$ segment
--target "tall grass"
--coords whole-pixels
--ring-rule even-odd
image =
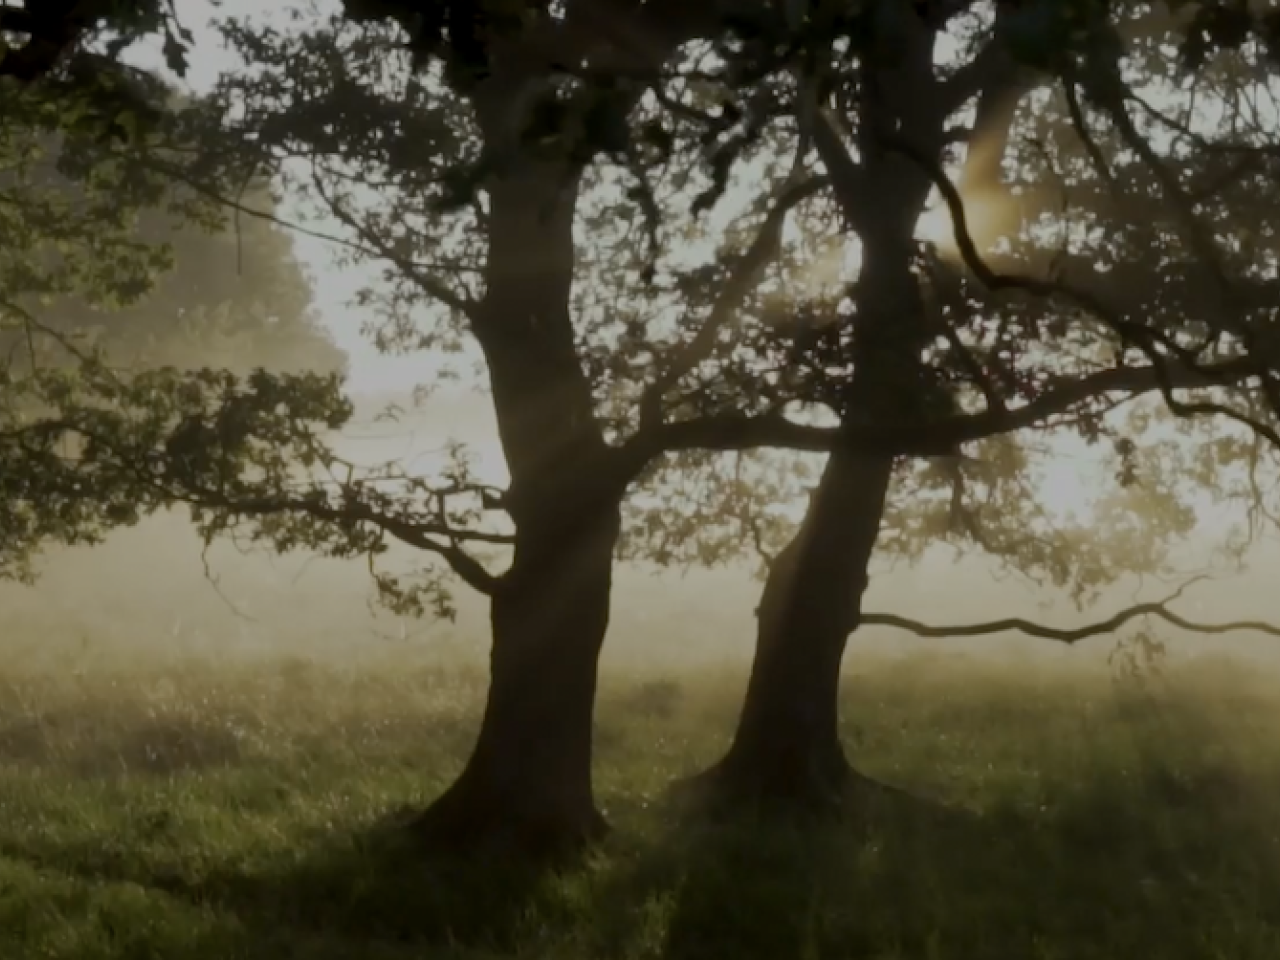
[[[671,779],[713,760],[726,743],[744,679],[741,670],[605,677],[598,726],[598,793],[617,830],[586,862],[551,875],[534,875],[502,862],[445,867],[425,861],[384,825],[389,812],[424,803],[456,773],[470,746],[485,685],[480,662],[445,662],[407,644],[343,662],[300,659],[93,658],[84,651],[0,666],[0,958],[96,958],[366,960],[511,956],[557,958],[993,958],[1280,958],[1280,704],[1272,678],[1224,661],[1200,660],[1155,677],[1114,682],[1098,662],[994,667],[959,656],[855,657],[845,684],[845,737],[864,772],[946,802],[946,815],[891,805],[821,829],[745,822],[698,826],[676,822],[662,795]]]

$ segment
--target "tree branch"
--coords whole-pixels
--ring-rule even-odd
[[[829,184],[826,177],[810,177],[792,182],[784,188],[768,212],[755,237],[724,283],[706,319],[690,340],[676,349],[667,366],[645,391],[641,403],[642,422],[658,423],[662,415],[661,406],[663,398],[679,381],[713,353],[719,333],[729,324],[760,280],[769,263],[777,256],[781,245],[781,238],[787,215],[802,202],[814,196]]]
[[[1234,632],[1253,631],[1280,638],[1280,626],[1261,621],[1233,621],[1222,623],[1201,623],[1187,619],[1169,610],[1168,605],[1180,597],[1187,588],[1205,577],[1201,576],[1187,581],[1171,595],[1160,601],[1135,604],[1104,620],[1073,628],[1056,628],[1021,618],[1010,618],[964,625],[928,625],[914,619],[887,613],[864,613],[859,619],[858,626],[888,626],[928,638],[954,638],[982,636],[1006,632],[1019,632],[1033,637],[1069,644],[1073,644],[1101,635],[1111,633],[1133,620],[1143,617],[1156,617],[1177,628],[1197,634],[1218,635]]]
[[[311,179],[317,194],[333,216],[353,232],[367,250],[374,252],[378,257],[391,263],[417,285],[422,292],[442,305],[471,320],[477,317],[478,306],[473,299],[452,289],[449,285],[431,274],[429,268],[397,254],[387,242],[349,210],[324,186],[318,167],[313,163]]]
[[[821,107],[814,111],[812,127],[813,144],[830,179],[834,196],[847,223],[857,232],[863,226],[862,205],[859,201],[866,192],[867,182],[862,170],[852,157],[842,138],[835,118],[830,110]]]
[[[943,197],[951,214],[955,243],[965,265],[992,291],[1015,290],[1046,298],[1058,298],[1066,300],[1112,329],[1126,344],[1141,351],[1152,364],[1148,368],[1170,411],[1177,416],[1218,415],[1238,422],[1266,438],[1280,449],[1280,432],[1256,418],[1242,413],[1224,405],[1206,402],[1188,403],[1175,397],[1176,384],[1170,374],[1169,364],[1173,360],[1191,370],[1204,369],[1196,351],[1182,346],[1173,337],[1158,329],[1123,317],[1093,292],[1061,281],[998,273],[980,256],[968,227],[963,201],[956,187],[936,162],[907,138],[889,131],[877,131],[885,146],[904,155],[928,174]],[[1248,368],[1247,374],[1270,386],[1269,368],[1251,353],[1239,360]],[[1280,403],[1275,411],[1280,414]]]
[[[1048,390],[1019,407],[950,416],[926,423],[849,425],[837,429],[799,424],[779,414],[757,416],[726,414],[670,423],[639,430],[622,446],[622,452],[641,465],[664,453],[695,449],[733,451],[768,447],[813,452],[829,452],[841,443],[860,451],[884,455],[923,456],[952,455],[958,445],[1036,426],[1081,404],[1110,393],[1123,393],[1128,400],[1157,389],[1191,389],[1238,384],[1252,376],[1252,365],[1244,358],[1207,365],[1188,366],[1171,359],[1159,366],[1115,367],[1079,377]],[[1214,409],[1202,412],[1218,412],[1217,405],[1206,405]],[[1200,404],[1180,404],[1198,409]]]
[[[427,273],[431,265],[398,256],[383,243],[375,243],[367,229],[334,204],[317,184],[317,191],[332,214],[361,239],[355,240],[312,229],[273,213],[250,206],[189,175],[178,166],[153,158],[145,158],[140,161],[150,169],[185,185],[218,204],[237,213],[267,222],[293,232],[340,246],[367,257],[391,261],[430,296],[469,319],[475,315],[476,306],[473,300],[453,290]]]
[[[444,524],[421,524],[378,511],[366,503],[351,499],[339,506],[303,497],[267,497],[239,499],[224,497],[214,491],[197,489],[190,492],[167,491],[174,500],[205,506],[213,506],[246,516],[297,513],[335,524],[368,523],[407,545],[440,555],[467,585],[485,595],[492,595],[500,580],[462,548],[460,541],[467,540],[493,544],[508,544],[513,541],[509,536],[472,531],[458,531]]]
[[[500,580],[461,547],[466,541],[496,545],[510,545],[514,539],[507,535],[474,530],[460,530],[448,523],[441,508],[441,517],[424,523],[377,509],[373,504],[357,499],[359,491],[347,486],[341,487],[342,503],[332,503],[322,487],[313,487],[307,496],[289,493],[239,496],[166,474],[168,463],[159,455],[132,450],[90,426],[70,418],[50,418],[0,433],[0,443],[10,443],[24,450],[51,437],[79,436],[112,453],[120,469],[127,471],[143,486],[168,501],[245,516],[306,515],[347,530],[363,522],[410,546],[440,555],[463,581],[482,594],[492,595]]]

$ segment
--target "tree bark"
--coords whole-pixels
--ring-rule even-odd
[[[500,579],[491,599],[491,684],[475,749],[461,776],[422,816],[417,826],[434,843],[466,847],[495,840],[540,856],[571,848],[599,835],[606,825],[594,802],[591,774],[592,734],[598,658],[608,624],[614,550],[626,480],[595,416],[592,392],[577,357],[569,305],[574,265],[572,227],[580,170],[567,164],[516,156],[489,185],[489,249],[485,297],[472,325],[487,359],[499,432],[511,477],[507,500],[516,538],[511,568]]]
[[[852,625],[856,623],[893,468],[893,459],[837,452],[829,458],[800,532],[771,566],[757,613],[758,628],[756,650],[746,697],[733,743],[724,759],[690,784],[711,803],[743,806],[780,805],[792,808],[826,808],[838,804],[855,778],[839,740],[838,699],[841,662]]]
[[[604,509],[576,539],[572,551],[535,533],[521,538],[516,549],[521,554],[492,601],[491,682],[478,740],[462,775],[425,814],[419,825],[437,845],[472,846],[482,842],[497,842],[539,858],[576,848],[602,835],[607,825],[595,806],[591,773],[593,720],[598,659],[608,623],[614,547],[618,533],[619,513]]]
[[[830,457],[799,532],[770,572],[759,609],[756,655],[736,736],[725,758],[687,785],[694,795],[717,806],[740,807],[772,802],[790,809],[827,808],[842,801],[851,785],[866,783],[847,762],[838,734],[839,673],[848,636],[856,627],[896,458],[837,450]],[[856,309],[852,355],[853,372],[840,416],[851,427],[877,421],[910,424],[927,420],[945,394],[926,374],[921,353],[932,332],[915,269],[914,229],[932,185],[926,172],[885,149],[877,131],[895,130],[935,157],[941,154],[946,116],[933,75],[932,34],[923,22],[908,15],[908,30],[894,39],[896,54],[882,62],[872,58],[875,82],[867,81],[860,105],[857,164],[830,128],[819,127],[816,142],[845,218],[862,240],[862,267],[852,294]]]

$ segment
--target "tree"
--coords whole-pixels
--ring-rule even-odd
[[[95,298],[44,292],[42,305],[32,305],[31,314],[44,330],[38,357],[29,355],[36,344],[25,344],[25,330],[9,329],[0,344],[11,357],[17,352],[29,363],[73,363],[77,359],[50,338],[53,333],[83,349],[97,346],[113,366],[206,366],[246,373],[257,365],[276,370],[342,371],[344,360],[312,310],[310,284],[292,250],[292,238],[273,220],[275,204],[267,190],[255,189],[251,201],[264,216],[244,219],[208,200],[199,204],[199,220],[183,212],[192,205],[192,197],[180,198],[181,185],[121,216],[122,237],[129,230],[137,248],[170,257],[173,267],[150,279],[144,296]],[[89,200],[77,177],[59,174],[60,149],[56,137],[31,131],[25,139],[15,125],[8,149],[27,158],[0,178],[4,203],[29,215],[37,208],[32,198],[39,196],[47,224],[68,217],[77,204]]]
[[[284,228],[266,219],[245,217],[235,224],[231,211],[218,211],[217,223],[206,225],[176,222],[159,210],[142,211],[136,234],[149,247],[170,249],[174,267],[158,278],[145,298],[128,307],[105,309],[83,301],[56,303],[36,313],[44,325],[79,341],[97,344],[112,365],[126,368],[172,366],[183,368],[207,367],[232,371],[242,376],[259,367],[278,372],[342,373],[346,361],[313,310],[311,286],[294,252],[292,239]],[[275,204],[266,190],[245,199],[258,211],[273,215]]]
[[[29,577],[33,555],[47,542],[86,543],[168,504],[137,460],[124,464],[117,455],[120,447],[139,443],[148,449],[147,470],[164,470],[166,451],[182,462],[183,419],[226,383],[226,377],[207,370],[187,373],[161,366],[137,377],[119,369],[100,345],[82,343],[73,334],[88,320],[108,328],[113,314],[134,320],[149,319],[154,333],[167,318],[147,312],[146,297],[172,263],[170,248],[139,230],[139,221],[217,227],[221,211],[207,198],[174,189],[168,171],[185,168],[182,147],[192,146],[179,119],[156,108],[157,124],[123,139],[105,135],[99,115],[73,109],[84,102],[35,86],[8,89],[0,114],[0,336],[6,348],[0,372],[0,457],[4,478],[0,495],[0,577]],[[292,383],[297,392],[278,400],[280,417],[307,416],[298,404],[320,403],[319,419],[331,423],[345,411],[333,374],[276,379],[264,374],[250,381],[247,393]],[[293,345],[319,344],[301,309],[299,275],[286,262],[272,279],[294,298],[287,324]],[[239,310],[250,290],[222,288],[201,306]],[[105,337],[121,360],[125,337]],[[332,369],[332,349],[323,349],[320,357]],[[173,302],[150,304],[153,310],[176,308]],[[212,170],[196,163],[203,177]]]
[[[48,80],[63,71],[69,72],[73,81],[87,81],[94,65],[93,58],[80,56],[95,40],[106,39],[106,54],[113,57],[141,36],[159,33],[164,39],[166,57],[174,68],[180,71],[184,68],[186,47],[191,41],[190,34],[179,25],[173,0],[23,0],[22,6],[0,5],[0,76],[24,84]]]
[[[666,375],[649,385],[651,367],[636,362],[629,312],[605,309],[599,284],[575,289],[574,217],[603,215],[583,208],[582,196],[630,180],[634,216],[616,243],[625,253],[604,268],[629,288],[656,279],[651,169],[671,162],[668,136],[653,122],[661,103],[636,116],[637,104],[679,42],[719,23],[681,5],[650,4],[598,20],[533,11],[527,20],[490,26],[482,64],[450,38],[414,64],[399,39],[378,28],[358,30],[338,19],[289,36],[234,26],[230,33],[250,68],[227,81],[220,96],[245,114],[260,169],[277,171],[347,227],[354,255],[379,259],[389,268],[383,343],[453,347],[463,335],[474,337],[484,356],[512,484],[501,492],[476,482],[462,466],[434,483],[393,466],[361,476],[313,440],[310,464],[324,470],[311,487],[300,489],[283,463],[253,463],[264,476],[244,476],[241,463],[204,459],[190,474],[173,476],[168,496],[195,501],[208,536],[247,523],[260,538],[286,549],[306,544],[337,555],[384,554],[393,539],[436,554],[468,585],[491,598],[493,638],[491,690],[475,751],[461,777],[425,814],[421,826],[435,839],[470,840],[497,833],[546,847],[579,841],[603,829],[591,788],[591,733],[597,657],[605,634],[622,499],[631,482],[671,446],[786,444],[829,446],[833,436],[769,416],[668,422],[668,394],[693,352],[682,349],[682,327],[652,337],[654,348],[674,347]],[[394,604],[448,609],[435,576],[411,585],[380,574],[379,587]],[[509,548],[508,569],[495,574],[471,548]],[[612,48],[619,25],[644,42],[639,50]],[[501,512],[511,524],[506,530],[486,518]],[[601,80],[570,76],[588,65]]]
[[[611,573],[625,492],[670,452],[775,447],[835,452],[818,495],[779,613],[761,618],[776,638],[759,674],[784,723],[751,725],[770,734],[792,722],[783,741],[807,743],[813,722],[790,707],[815,691],[822,716],[833,715],[827,694],[851,621],[848,584],[861,579],[897,457],[933,457],[953,466],[958,448],[1059,418],[1092,425],[1114,395],[1163,390],[1175,411],[1187,412],[1178,389],[1235,385],[1268,373],[1264,351],[1249,348],[1201,363],[1159,326],[1101,309],[1068,283],[997,274],[966,248],[967,273],[920,261],[913,231],[950,137],[939,126],[1008,67],[1004,42],[939,86],[920,30],[936,31],[957,9],[917,14],[872,4],[819,23],[801,44],[771,41],[793,25],[772,10],[650,3],[559,11],[531,3],[472,37],[464,17],[417,37],[336,21],[285,33],[231,28],[249,66],[220,91],[257,150],[252,165],[279,173],[346,225],[353,252],[388,266],[385,342],[451,347],[471,336],[483,353],[512,484],[500,492],[476,481],[463,464],[433,482],[390,466],[362,475],[333,455],[306,422],[340,422],[341,408],[319,392],[290,419],[265,404],[289,393],[269,383],[215,383],[214,402],[186,412],[185,458],[149,475],[162,498],[190,501],[207,536],[245,525],[272,546],[381,557],[394,539],[434,554],[492,603],[492,684],[476,748],[461,776],[421,821],[433,837],[466,840],[497,833],[552,846],[592,836],[604,826],[591,796],[591,726],[597,656],[607,627]],[[776,255],[779,211],[827,189],[862,240],[862,273],[852,305],[836,302],[824,333],[802,323],[746,326],[730,322],[760,298],[761,265]],[[681,198],[700,211],[722,194],[736,163],[755,158],[782,190],[753,217],[760,240],[692,273],[663,261],[655,227]],[[970,306],[956,328],[983,341],[936,346],[917,276],[928,267],[932,286]],[[1072,297],[1092,316],[1065,357],[1041,326],[1040,296]],[[968,352],[1012,360],[1003,403],[981,407],[983,379],[961,361]],[[380,574],[379,585],[394,603],[447,605],[434,576],[413,585]],[[882,123],[859,126],[856,161],[822,109],[827,100]],[[862,75],[892,79],[893,97],[870,96],[831,49],[852,49]],[[839,426],[812,425],[787,415],[798,406],[835,408]],[[394,3],[347,8],[376,22],[407,12]],[[764,143],[770,130],[794,144],[794,170]],[[115,445],[121,463],[155,458],[142,442]],[[1200,278],[1182,264],[1158,276],[1194,290]],[[805,608],[814,612],[799,643],[782,627]],[[635,301],[606,300],[611,280],[643,292]],[[493,573],[484,549],[510,550],[509,567]],[[585,263],[605,272],[605,283],[575,284]],[[826,178],[809,178],[810,143],[828,168]],[[652,181],[694,171],[663,197]],[[574,227],[590,229],[594,254],[574,244]],[[924,155],[898,127],[930,141]],[[1119,338],[1123,363],[1109,365]]]
[[[1266,128],[1240,120],[1219,61],[1187,60],[1197,36],[1141,7],[1035,3],[1004,8],[993,18],[970,20],[963,3],[935,15],[879,4],[846,40],[857,53],[856,67],[828,84],[839,111],[817,121],[813,135],[844,216],[861,245],[862,268],[850,294],[851,371],[836,409],[843,424],[890,423],[903,433],[930,429],[939,409],[972,411],[987,438],[1027,428],[1036,409],[1054,408],[1048,424],[1065,422],[1088,438],[1112,438],[1127,478],[1140,446],[1157,442],[1141,423],[1105,415],[1117,405],[1157,391],[1175,416],[1203,420],[1182,430],[1219,465],[1244,463],[1248,447],[1276,442],[1277,355],[1273,336],[1275,240],[1259,214],[1274,201],[1255,171],[1269,166],[1272,147]],[[933,636],[1026,628],[1036,635],[1070,641],[1112,628],[1130,614],[1168,611],[1148,605],[1078,632],[1008,621],[952,629],[895,616],[863,617],[859,603],[895,473],[895,457],[840,446],[829,458],[800,530],[771,568],[760,607],[756,658],[736,738],[725,759],[693,782],[719,799],[741,804],[766,799],[821,805],[860,783],[845,758],[836,729],[837,674],[848,635],[862,622],[886,623]],[[983,257],[965,223],[961,189],[988,203],[1017,189],[1025,195],[1009,252]],[[959,270],[922,253],[914,235],[931,191],[939,192],[953,215]],[[1165,113],[1145,100],[1179,69],[1192,69],[1196,95],[1217,104],[1226,120],[1197,122],[1186,97]],[[979,472],[959,448],[978,437],[953,434],[949,462],[958,520],[974,513],[965,482]],[[1066,189],[1056,218],[1085,227],[1057,245],[1033,222],[1056,176]],[[969,108],[969,159],[958,191],[945,174],[951,119]],[[940,73],[932,60],[936,38],[951,28],[976,51],[962,64]],[[1256,53],[1244,48],[1234,56],[1235,76],[1264,69]],[[1173,39],[1183,50],[1181,64],[1169,64],[1159,44]],[[1011,151],[1009,141],[1029,126],[1032,152]],[[1022,118],[1016,107],[1035,96],[1038,118]],[[1012,161],[1014,185],[1000,183],[1000,165]]]

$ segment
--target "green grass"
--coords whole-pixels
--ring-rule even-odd
[[[937,818],[889,808],[858,824],[805,829],[747,822],[700,828],[674,823],[660,796],[671,779],[714,759],[729,733],[742,677],[686,677],[673,684],[611,678],[601,699],[597,783],[616,834],[581,866],[538,877],[501,862],[445,867],[425,863],[378,826],[389,811],[425,802],[454,775],[469,746],[484,678],[470,669],[388,666],[341,670],[294,661],[271,667],[173,665],[128,671],[0,673],[0,957],[306,960],[490,957],[807,959],[812,958],[1218,958],[1280,958],[1280,834],[1274,802],[1280,795],[1280,708],[1267,689],[1275,680],[1225,665],[1184,670],[1153,690],[1117,686],[1086,670],[1018,669],[997,677],[956,657],[860,663],[846,684],[846,734],[852,754],[867,773],[944,799],[973,813]]]

